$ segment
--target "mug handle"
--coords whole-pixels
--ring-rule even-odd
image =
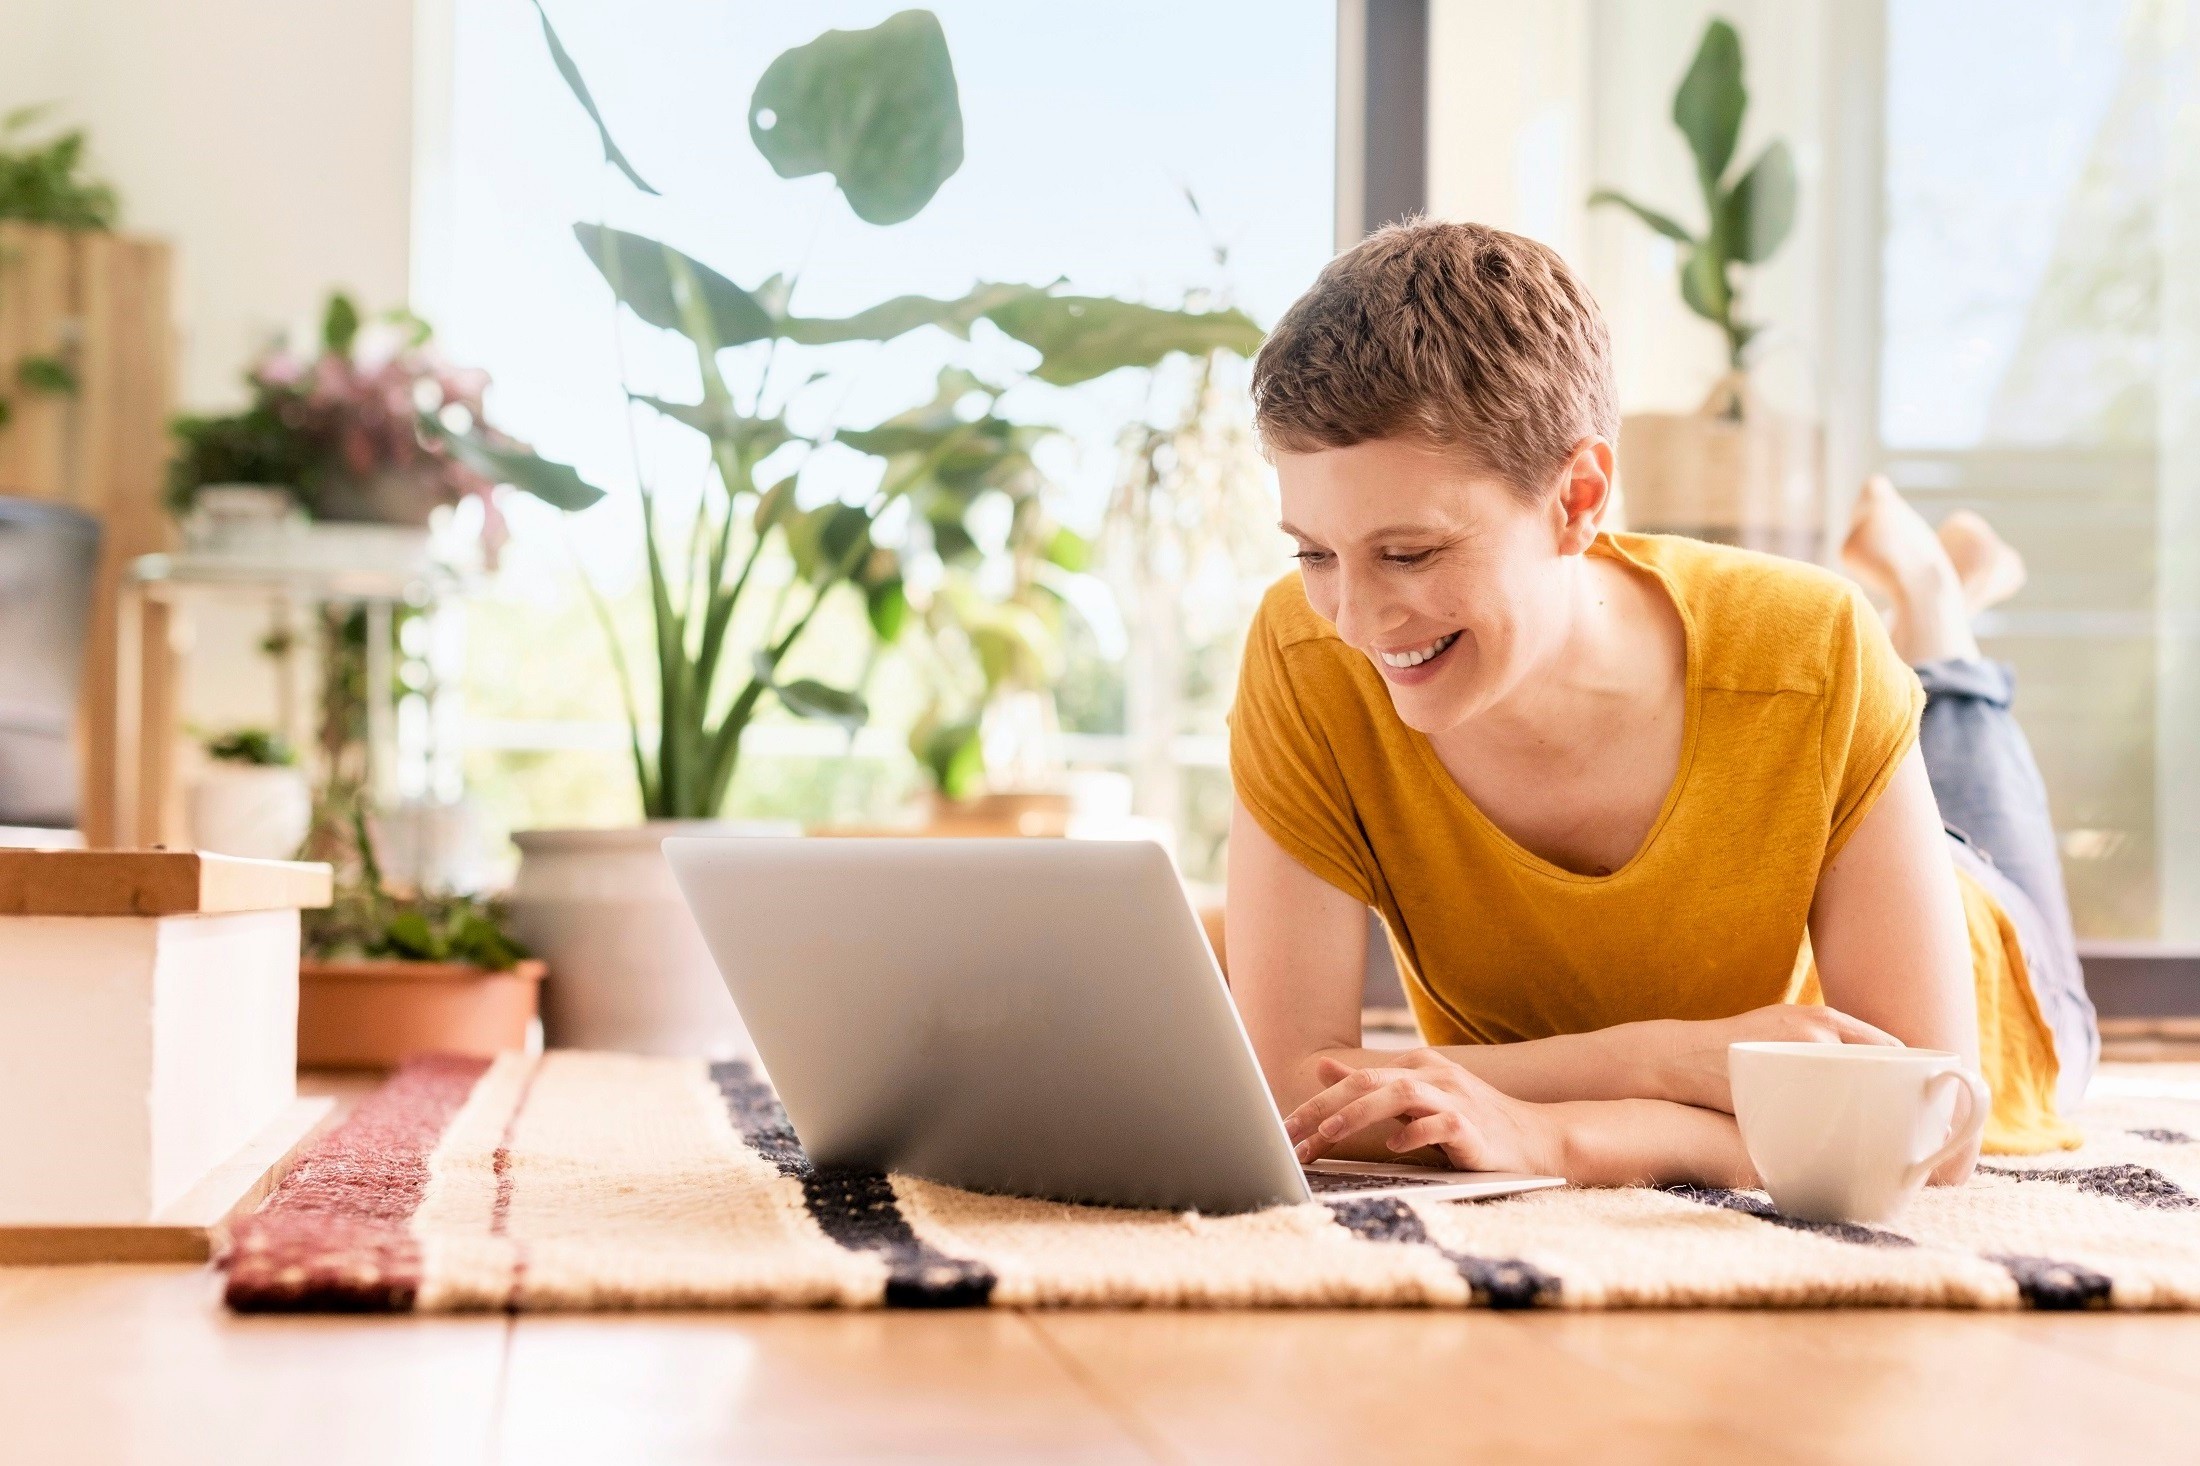
[[[1957,1067],[1932,1076],[1926,1082],[1928,1097],[1947,1080],[1962,1086],[1960,1118],[1952,1127],[1948,1140],[1928,1155],[1914,1163],[1905,1175],[1904,1187],[1916,1184],[1930,1175],[1941,1163],[1977,1142],[1990,1112],[1991,1096],[1981,1077]]]

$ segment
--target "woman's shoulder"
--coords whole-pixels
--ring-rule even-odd
[[[1307,600],[1301,575],[1294,570],[1285,574],[1268,587],[1262,597],[1251,632],[1254,637],[1280,648],[1325,641],[1341,645],[1331,624],[1318,615]]]
[[[1613,552],[1664,579],[1683,611],[1706,685],[1744,691],[1821,693],[1846,659],[1857,637],[1877,627],[1877,618],[1855,583],[1823,567],[1781,556],[1677,536],[1623,533],[1605,536]]]

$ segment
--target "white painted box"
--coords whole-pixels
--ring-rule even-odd
[[[0,1225],[138,1224],[151,1221],[275,1122],[295,1098],[299,909],[328,902],[330,879],[327,866],[238,860],[186,852],[0,851]]]

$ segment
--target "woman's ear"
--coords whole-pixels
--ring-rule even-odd
[[[1561,516],[1559,546],[1562,554],[1584,553],[1596,537],[1608,509],[1612,506],[1616,482],[1616,461],[1611,443],[1598,435],[1578,442],[1564,467],[1555,504]]]

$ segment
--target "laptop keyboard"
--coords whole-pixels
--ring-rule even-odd
[[[1345,1192],[1403,1189],[1456,1184],[1458,1178],[1425,1178],[1343,1174],[1306,1170],[1303,1174],[1310,1191],[1315,1196]]]

